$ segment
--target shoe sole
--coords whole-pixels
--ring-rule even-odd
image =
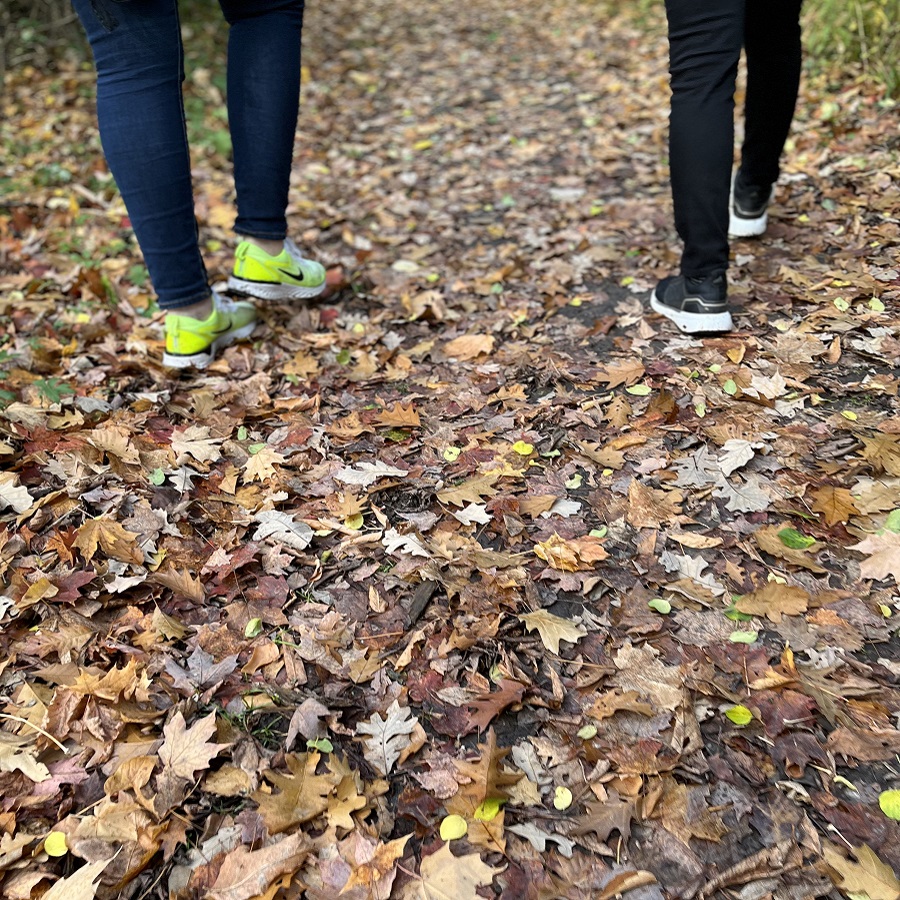
[[[217,352],[221,349],[237,341],[250,336],[256,326],[256,320],[238,329],[213,341],[208,350],[190,355],[171,354],[164,351],[162,362],[165,367],[179,369],[189,368],[204,369],[214,360]]]
[[[730,216],[728,231],[729,238],[733,238],[754,237],[763,235],[767,229],[767,212],[761,216],[756,218],[744,218],[736,215],[732,209]]]
[[[721,313],[696,313],[677,310],[665,305],[658,300],[654,289],[651,295],[650,304],[653,310],[669,319],[683,332],[691,334],[702,333],[719,333],[733,330],[732,314],[728,311]]]
[[[736,176],[736,172],[732,179],[729,200],[729,215],[728,238],[734,238],[755,237],[763,235],[767,229],[767,221],[768,217],[767,208],[759,217],[742,217],[735,212],[734,195],[734,183]],[[771,203],[775,195],[775,185],[771,189],[767,205]]]
[[[267,283],[245,280],[232,275],[228,281],[228,288],[233,292],[251,296],[259,299],[273,301],[307,299],[312,299],[322,294],[326,287],[327,282],[323,281],[321,285],[313,287],[275,283]]]

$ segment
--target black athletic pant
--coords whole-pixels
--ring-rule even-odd
[[[748,70],[745,136],[741,159],[742,181],[759,187],[775,183],[779,172],[779,158],[790,127],[799,86],[801,62],[800,8],[802,0],[666,0],[669,33],[671,86],[670,149],[671,181],[677,231],[684,243],[681,271],[686,276],[706,276],[728,269],[728,204],[734,140],[734,94],[737,69],[742,44],[746,50]]]

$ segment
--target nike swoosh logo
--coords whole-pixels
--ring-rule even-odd
[[[297,282],[302,284],[303,278],[303,274],[302,271],[299,275],[293,272],[286,270],[282,268],[277,268],[277,271]]]
[[[229,318],[224,328],[219,329],[212,332],[214,335],[222,334],[228,331],[232,328],[232,321],[229,316]]]

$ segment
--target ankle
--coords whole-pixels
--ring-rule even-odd
[[[186,306],[168,310],[167,312],[196,319],[203,322],[211,316],[214,308],[211,296],[200,302]]]
[[[273,240],[250,237],[244,238],[250,243],[259,248],[271,256],[278,256],[284,250],[284,240]]]

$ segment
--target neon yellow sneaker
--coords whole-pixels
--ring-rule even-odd
[[[213,292],[213,311],[209,318],[203,321],[171,311],[165,317],[166,348],[163,357],[163,365],[175,368],[204,368],[212,362],[218,350],[240,339],[248,337],[254,329],[256,322],[256,310],[251,303],[243,301],[233,301]]]
[[[233,274],[229,279],[228,286],[231,290],[265,300],[276,300],[307,299],[319,296],[326,288],[326,275],[324,267],[317,262],[304,258],[293,241],[287,239],[280,255],[272,256],[248,241],[243,241],[237,246]]]

